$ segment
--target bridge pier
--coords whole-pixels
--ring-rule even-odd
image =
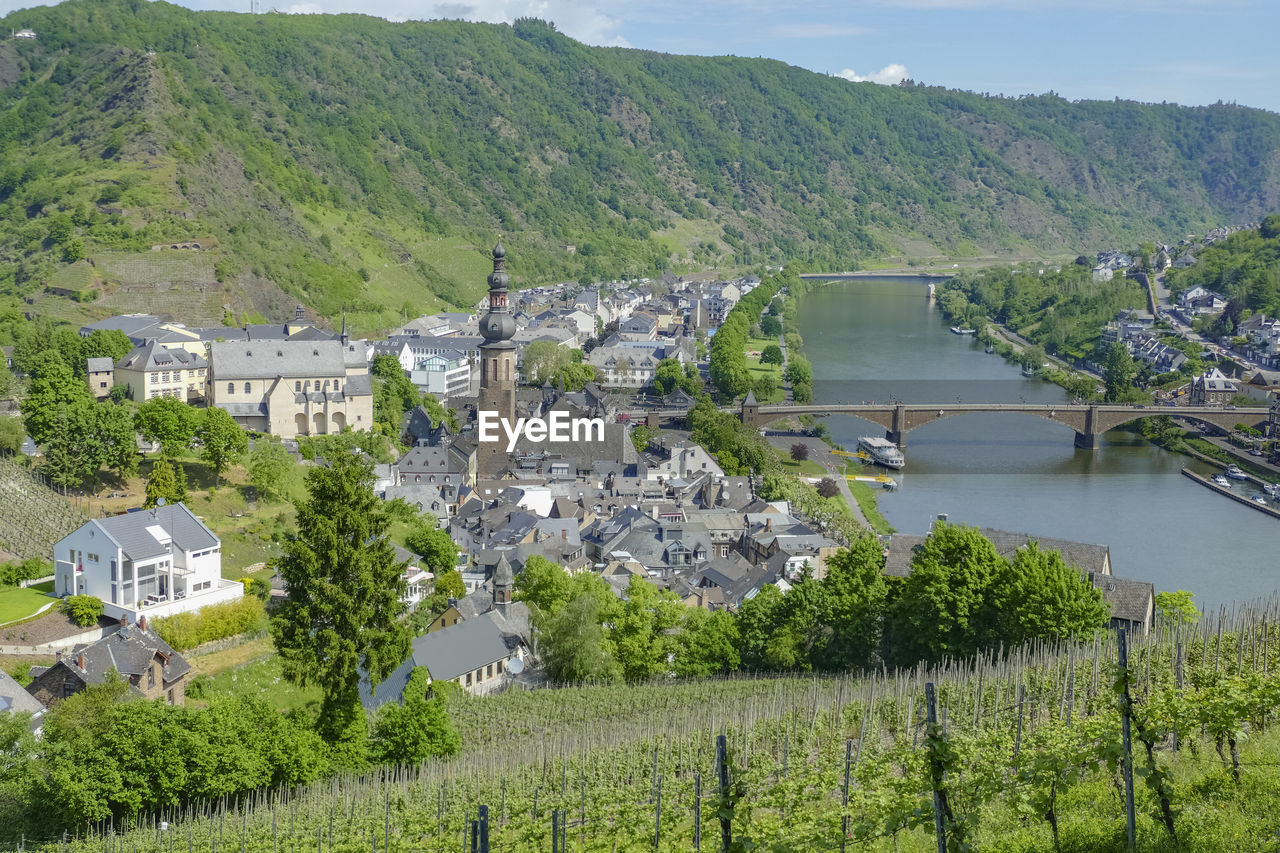
[[[1079,432],[1075,432],[1074,447],[1089,450],[1096,450],[1100,447],[1101,441],[1101,434],[1094,432],[1085,433]]]
[[[897,430],[887,430],[885,434],[886,439],[901,448],[905,446],[905,432]]]
[[[891,426],[886,432],[886,439],[892,442],[900,448],[905,446],[905,436],[907,431],[906,422],[907,418],[904,404],[898,404],[894,407],[892,415]]]

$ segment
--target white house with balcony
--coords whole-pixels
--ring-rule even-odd
[[[90,521],[54,545],[55,595],[92,595],[102,600],[105,615],[116,620],[126,616],[131,624],[144,615],[155,617],[196,610],[208,605],[241,598],[244,592],[242,583],[222,579],[220,541],[182,502]]]
[[[464,352],[457,350],[446,350],[438,354],[430,355],[418,360],[410,374],[410,379],[418,389],[432,394],[439,400],[471,395],[472,365]]]

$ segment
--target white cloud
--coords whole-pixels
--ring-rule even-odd
[[[317,4],[308,2],[292,4],[280,11],[286,14],[322,14],[326,11]]]
[[[851,69],[845,69],[833,75],[852,82],[870,82],[888,85],[894,85],[909,77],[908,70],[905,65],[894,63],[886,66],[878,71],[865,75],[860,75]]]

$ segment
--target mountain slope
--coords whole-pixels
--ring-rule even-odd
[[[201,12],[144,0],[74,0],[10,14],[3,24],[37,30],[40,39],[0,42],[0,288],[54,310],[60,304],[38,295],[62,263],[105,252],[149,253],[153,246],[203,240],[198,259],[185,249],[191,270],[95,279],[75,311],[108,311],[152,286],[206,314],[223,304],[235,312],[279,313],[297,299],[332,319],[346,306],[366,328],[435,304],[468,304],[483,291],[485,246],[501,230],[511,251],[517,281],[642,275],[669,266],[800,261],[839,268],[924,243],[946,253],[1074,252],[1113,242],[1163,236],[1221,221],[1255,220],[1280,206],[1280,115],[1231,106],[1197,107],[1064,101],[1054,96],[1002,100],[940,89],[853,84],[768,60],[685,57],[580,45],[537,20],[502,26],[450,22],[397,24],[361,16],[262,16]]]

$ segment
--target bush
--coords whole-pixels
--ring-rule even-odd
[[[96,624],[103,614],[103,602],[96,597],[85,595],[73,595],[63,599],[60,608],[72,621],[81,627],[90,627]]]
[[[234,636],[252,631],[265,629],[267,622],[264,604],[259,598],[249,595],[238,600],[206,606],[194,612],[181,613],[154,619],[150,626],[161,638],[176,650],[181,651],[193,648],[207,642]]]
[[[819,495],[824,498],[829,498],[833,497],[839,493],[839,489],[837,484],[832,478],[824,477],[817,484],[816,489]]]
[[[7,562],[0,565],[0,585],[15,586],[25,580],[32,580],[52,574],[52,565],[36,557],[32,557],[19,562]]]

